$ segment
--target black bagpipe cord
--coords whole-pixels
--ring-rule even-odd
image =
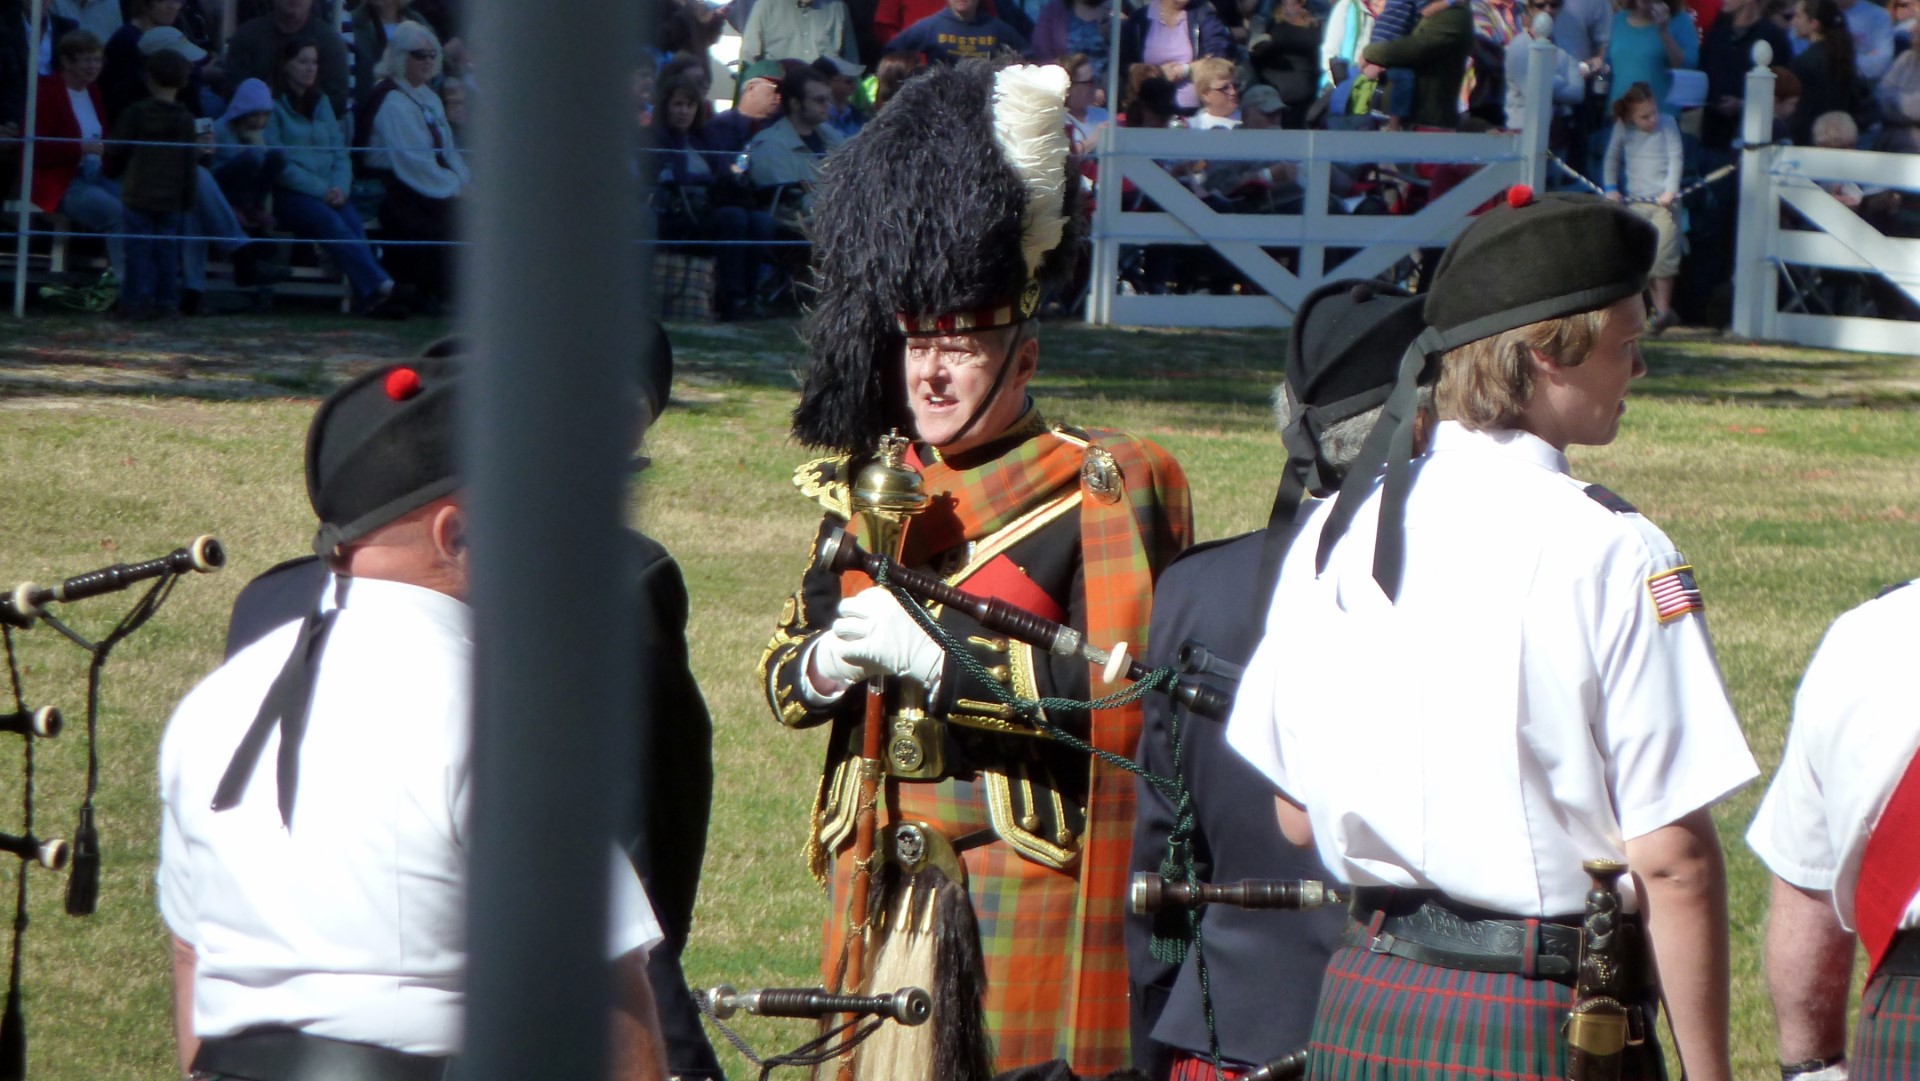
[[[91,654],[86,704],[87,772],[85,791],[71,843],[72,855],[65,904],[66,913],[73,916],[90,916],[96,911],[100,879],[101,855],[93,808],[99,781],[97,733],[101,673],[113,647],[144,625],[154,615],[169,596],[180,575],[170,572],[161,575],[99,643],[89,642],[51,614],[43,613],[44,622]],[[30,776],[32,747],[30,739],[27,750]]]
[[[26,1073],[26,1038],[21,996],[22,953],[24,933],[28,924],[28,862],[21,859],[17,870],[16,893],[16,912],[12,930],[7,992],[4,1013],[0,1013],[0,1081],[24,1081]],[[23,797],[23,836],[33,836],[34,786],[34,738],[24,738]],[[20,672],[15,651],[11,626],[0,625],[0,635],[4,640],[12,691],[17,712],[26,713]]]

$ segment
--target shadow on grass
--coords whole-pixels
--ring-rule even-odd
[[[448,332],[446,321],[422,319],[398,324],[382,324],[298,311],[270,316],[209,317],[133,325],[118,323],[97,314],[39,313],[25,320],[0,322],[0,395],[15,397],[166,398],[202,400],[246,400],[321,397],[345,381],[378,364],[417,355],[425,345]]]
[[[1725,402],[1784,407],[1862,407],[1910,409],[1920,405],[1920,358],[1806,349],[1789,345],[1738,341],[1702,334],[1696,337],[1645,342],[1649,375],[1634,386],[1633,395],[1682,401]]]
[[[443,319],[380,324],[308,310],[267,316],[223,317],[129,326],[90,314],[48,313],[0,325],[0,395],[225,400],[320,397],[371,366],[413,356],[451,328]],[[1177,330],[1093,327],[1064,318],[1043,324],[1038,389],[1053,399],[1148,402],[1199,408],[1263,403],[1279,377],[1287,349],[1285,330]],[[1772,406],[1914,408],[1920,405],[1920,358],[1843,353],[1731,341],[1701,331],[1645,342],[1651,374],[1636,386],[1635,395],[1683,401],[1730,401]],[[797,321],[789,319],[727,324],[671,324],[677,376],[684,389],[675,406],[696,414],[733,415],[728,390],[798,391],[808,359]]]

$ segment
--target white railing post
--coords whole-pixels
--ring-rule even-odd
[[[1124,25],[1129,10],[1124,0],[1114,0],[1110,17],[1106,105],[1109,121],[1099,133],[1096,146],[1096,210],[1091,222],[1090,272],[1084,319],[1088,324],[1105,325],[1110,324],[1111,296],[1117,285],[1118,247],[1109,239],[1119,208],[1108,203],[1121,197],[1123,189],[1117,174],[1109,181],[1109,174],[1117,167],[1112,155],[1113,133],[1118,124],[1122,107],[1121,88],[1124,84],[1121,59]]]
[[[1091,220],[1090,271],[1084,318],[1089,325],[1106,325],[1110,323],[1111,297],[1117,286],[1118,245],[1111,239],[1120,209],[1117,202],[1124,194],[1118,159],[1113,152],[1116,135],[1117,121],[1111,121],[1098,132],[1096,147],[1095,211]]]
[[[1516,148],[1522,159],[1520,163],[1521,181],[1538,191],[1545,191],[1548,173],[1548,153],[1551,125],[1555,107],[1552,98],[1552,80],[1557,71],[1558,48],[1549,38],[1533,37],[1528,48],[1526,80],[1524,88],[1524,114]]]
[[[43,32],[45,0],[31,0],[30,37],[25,75],[27,81],[25,110],[21,125],[21,161],[14,275],[13,314],[16,319],[24,317],[28,283],[29,235],[32,209],[31,198],[37,124],[40,43]],[[55,65],[59,62],[56,46]]]
[[[1778,284],[1772,261],[1772,239],[1776,231],[1778,210],[1771,171],[1776,151],[1772,145],[1774,88],[1776,80],[1770,69],[1772,50],[1763,40],[1753,45],[1753,67],[1747,74],[1744,91],[1742,139],[1731,332],[1747,339],[1772,338]]]

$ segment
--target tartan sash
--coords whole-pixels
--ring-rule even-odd
[[[1192,515],[1186,479],[1178,464],[1158,446],[1114,431],[1053,429],[1031,408],[1000,443],[1019,440],[991,460],[977,465],[954,464],[915,447],[908,454],[933,502],[907,525],[902,562],[917,566],[962,542],[983,540],[1042,505],[1081,487],[1080,524],[1087,639],[1105,648],[1125,641],[1135,656],[1144,654],[1153,585],[1159,571],[1192,541]],[[1066,1007],[1065,1056],[1077,1073],[1103,1073],[1127,1065],[1129,1021],[1123,919],[1135,793],[1130,773],[1097,759],[1091,761]],[[1089,741],[1096,747],[1131,760],[1142,728],[1138,704],[1092,712]],[[1082,479],[1093,447],[1110,455],[1121,484],[1097,490]],[[1004,572],[971,576],[977,592],[1018,603],[1020,590],[1006,588]],[[868,577],[849,572],[842,579],[842,594],[849,596],[870,584]],[[1096,671],[1090,679],[1100,697]]]

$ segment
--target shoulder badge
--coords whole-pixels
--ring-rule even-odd
[[[1878,599],[1883,598],[1904,588],[1912,584],[1912,581],[1902,582],[1886,586],[1877,593],[1874,599]]]
[[[1636,507],[1627,500],[1603,486],[1598,484],[1589,484],[1584,489],[1585,494],[1603,507],[1617,514],[1635,514],[1639,513]]]
[[[851,518],[851,505],[849,487],[845,476],[849,455],[837,455],[809,461],[796,469],[792,479],[802,495],[817,502],[823,509],[844,519]]]
[[[1690,565],[1682,565],[1651,576],[1645,581],[1659,619],[1662,624],[1675,620],[1691,612],[1704,611],[1704,603]]]
[[[1119,501],[1125,489],[1124,476],[1118,462],[1110,451],[1096,445],[1085,449],[1081,474],[1083,486],[1095,499],[1102,503],[1111,504]]]

